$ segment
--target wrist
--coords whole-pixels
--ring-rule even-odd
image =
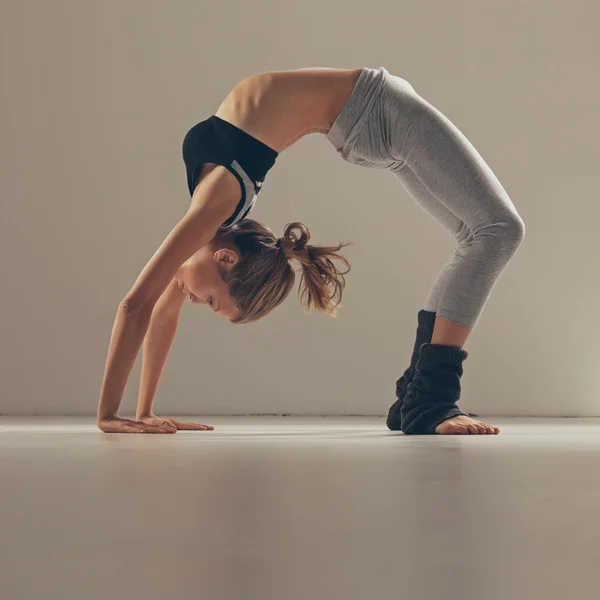
[[[153,418],[157,416],[151,412],[145,412],[143,413],[136,413],[136,420],[141,420],[145,418]]]
[[[109,420],[112,418],[117,417],[117,413],[115,412],[113,413],[97,413],[97,421],[98,423]]]

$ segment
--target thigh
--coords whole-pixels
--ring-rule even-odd
[[[490,216],[517,215],[516,208],[498,179],[473,145],[466,137],[446,116],[415,92],[413,88],[402,85],[396,94],[393,87],[384,99],[387,124],[389,128],[390,154],[398,161],[408,167],[425,189],[446,208],[475,231],[488,222]]]

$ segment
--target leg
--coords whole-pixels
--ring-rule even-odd
[[[455,253],[438,279],[443,283],[434,285],[437,301],[437,315],[432,344],[462,347],[475,324],[499,275],[523,238],[525,228],[510,199],[487,165],[468,141],[439,111],[422,101],[418,118],[409,123],[398,121],[404,132],[396,158],[402,158],[392,170],[405,186],[413,198],[418,202],[458,239]],[[494,428],[462,415],[440,422],[436,427],[436,433],[499,432]],[[457,238],[462,223],[467,237]],[[434,200],[440,205],[435,209]]]
[[[465,344],[471,330],[441,317],[437,315],[432,338],[431,343],[444,345],[455,346],[462,348]]]
[[[453,254],[444,265],[429,292],[424,304],[424,310],[437,313],[443,293],[453,273],[473,239],[472,233],[466,223],[434,197],[409,167],[401,160],[390,169],[391,172],[401,184],[418,206],[440,225],[444,231],[450,234],[455,242],[455,249]]]
[[[461,259],[473,239],[471,232],[465,223],[436,199],[405,164],[401,163],[391,170],[418,205],[449,232],[455,240],[456,244],[454,253],[446,263],[430,290],[425,303],[425,309],[420,312],[420,320],[427,321],[430,314],[435,315],[441,296]],[[422,338],[419,340],[419,331],[425,323],[419,325],[416,342],[463,347],[471,330],[439,316],[434,316],[433,329],[426,331],[431,325],[424,326]],[[414,377],[416,364],[419,356],[417,344],[415,346],[410,366],[397,383],[397,399],[390,409],[387,421],[388,427],[393,430],[402,430],[402,416],[407,390]],[[436,433],[443,434],[466,433],[500,433],[498,428],[466,416],[462,415],[448,419],[437,426]]]
[[[395,176],[416,202],[418,206],[442,226],[444,230],[450,233],[456,242],[455,252],[446,263],[432,286],[424,303],[424,308],[418,313],[418,324],[414,346],[409,366],[396,383],[396,400],[389,409],[386,424],[388,428],[395,431],[402,430],[402,420],[401,415],[408,387],[413,378],[420,348],[423,343],[431,343],[435,327],[437,322],[437,332],[436,342],[440,344],[440,329],[441,318],[436,318],[436,313],[442,293],[454,268],[462,253],[461,245],[468,244],[471,237],[470,231],[464,222],[432,196],[410,169],[403,164],[399,163],[389,169]],[[446,343],[456,340],[447,338]]]
[[[389,407],[386,422],[387,427],[391,430],[396,431],[402,430],[402,410],[404,403],[408,386],[413,378],[421,347],[425,343],[431,343],[436,317],[435,311],[428,311],[423,309],[418,312],[417,319],[418,323],[416,333],[415,340],[409,366],[402,375],[396,382],[396,401]]]
[[[467,225],[433,196],[410,169],[402,162],[390,170],[401,183],[418,205],[442,226],[445,230],[451,234],[456,243],[455,251],[451,257],[444,266],[430,290],[425,303],[425,310],[437,313],[442,295],[454,271],[473,240],[472,233]],[[427,342],[463,347],[472,330],[437,315],[432,337]]]
[[[454,254],[447,263],[430,294],[427,308],[434,310],[440,319],[437,334],[444,341],[443,319],[470,331],[474,328],[493,286],[523,238],[524,232],[523,222],[507,194],[483,159],[461,132],[439,111],[421,97],[407,81],[383,71],[386,79],[371,99],[357,136],[351,137],[354,115],[347,109],[346,121],[333,130],[342,136],[330,138],[345,160],[368,167],[393,169],[397,175],[404,171],[421,191],[411,195],[420,203],[425,197],[431,211],[452,215],[450,229],[458,241]],[[412,400],[407,414],[418,427],[409,426],[415,434],[420,427],[427,432],[447,419],[434,422],[447,409],[447,418],[461,414],[455,405],[460,391],[458,379],[462,374],[461,362],[466,356],[466,351],[454,345],[424,343],[421,347],[413,381],[407,388],[406,405]]]
[[[451,233],[456,241],[455,253],[444,268],[435,286],[436,311],[438,316],[469,329],[473,329],[498,278],[524,237],[524,224],[507,193],[489,167],[465,136],[442,114],[413,91],[402,96],[402,106],[407,115],[392,121],[393,151],[397,162],[391,169],[417,203]]]

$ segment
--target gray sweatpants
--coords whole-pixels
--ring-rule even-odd
[[[507,193],[476,149],[449,119],[417,93],[409,82],[381,67],[377,69],[363,68],[353,91],[326,136],[346,161],[371,168],[388,169],[397,177],[413,199],[452,235],[456,243],[454,252],[443,268],[430,291],[423,308],[469,329],[474,328],[496,281],[523,239],[525,231],[524,223]]]

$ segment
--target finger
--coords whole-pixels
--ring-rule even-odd
[[[143,421],[123,420],[126,428],[126,432],[137,433],[170,433],[173,429],[159,424],[153,424]]]
[[[159,433],[167,434],[176,433],[176,429],[169,428],[152,425],[147,424],[143,423],[134,423],[131,427],[131,431],[137,433],[152,433],[161,434]]]
[[[176,428],[156,427],[157,428],[143,430],[143,433],[162,434],[174,434],[178,431],[177,430]]]
[[[176,432],[176,428],[173,424],[166,420],[153,418],[154,419],[142,419],[141,421],[137,422],[140,426],[144,425],[152,427],[157,427],[162,429],[175,430]]]
[[[156,418],[153,422],[153,424],[160,426],[171,428],[176,428],[174,424],[171,420],[172,419],[164,418]]]
[[[177,428],[183,430],[214,430],[214,427],[209,425],[200,424],[187,422],[173,421]]]
[[[176,426],[172,423],[168,421],[159,421],[155,423],[154,424],[160,427],[171,429],[175,429],[176,431]]]

